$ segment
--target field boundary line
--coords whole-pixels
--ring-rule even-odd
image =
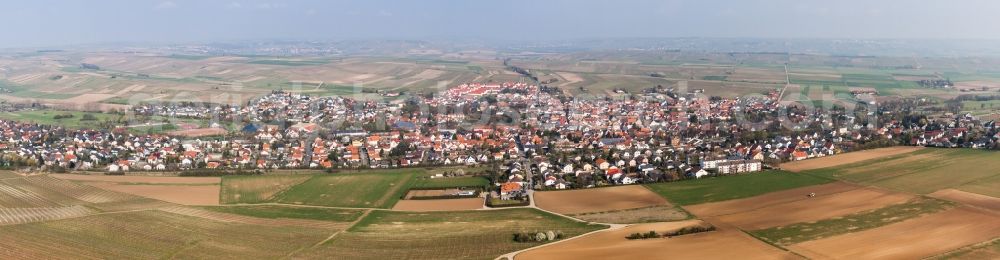
[[[378,205],[384,204],[394,196],[396,196],[397,191],[398,191],[404,187],[407,187],[407,191],[411,187],[412,183],[416,176],[411,173],[407,173],[406,180],[402,184],[392,188],[391,190],[385,192],[381,198],[375,202]],[[386,205],[390,209],[395,206],[395,202],[393,205]],[[398,199],[397,202],[398,204]]]
[[[983,248],[989,245],[996,243],[1000,243],[1000,237],[998,237],[993,239],[978,243],[962,247],[946,252],[937,255],[921,258],[924,259],[940,259],[940,257],[947,256],[959,252],[971,249],[976,249]]]
[[[733,228],[737,230],[738,230],[744,234],[751,237],[756,240],[764,243],[770,246],[787,252],[802,258],[803,259],[811,259],[799,253],[782,246],[775,243],[773,243],[755,235],[746,230],[741,229],[734,227]]]
[[[271,202],[265,203],[249,203],[229,204],[211,205],[217,207],[228,207],[251,206],[258,206],[262,205],[279,206],[301,207],[316,208],[338,209],[359,210],[390,210],[392,209],[378,208],[350,207],[326,206],[317,205],[295,204],[281,203]]]
[[[343,230],[336,231],[329,236],[325,239],[311,246],[307,247],[302,247],[296,250],[291,252],[285,256],[280,259],[286,259],[290,258],[294,255],[306,249],[311,249],[315,248],[332,240],[339,234],[343,232],[347,232],[347,230],[351,228],[368,216],[373,210],[367,210],[354,221],[350,222]]]
[[[274,199],[278,197],[289,190],[293,188],[311,180],[320,175],[313,175],[308,178],[306,178],[300,182],[297,183],[293,185],[288,186],[288,187],[277,192],[271,196],[265,201],[270,202],[274,202]],[[221,193],[220,191],[220,195],[221,197]]]

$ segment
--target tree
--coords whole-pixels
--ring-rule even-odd
[[[335,149],[331,149],[327,156],[327,159],[334,162],[339,161],[340,157],[336,150]]]

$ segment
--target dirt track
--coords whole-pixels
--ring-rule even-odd
[[[702,224],[701,220],[690,220],[686,221],[654,223],[633,225],[620,229],[603,231],[575,239],[523,252],[516,255],[515,259],[663,259],[668,257],[674,259],[798,259],[792,254],[772,247],[733,228],[720,228],[720,230],[668,238],[637,240],[626,240],[626,236],[633,233],[655,231],[660,233],[685,227]]]
[[[564,191],[557,191],[535,192],[533,196],[536,204],[539,208],[563,214],[572,214],[609,211],[618,210],[640,208],[661,205],[670,205],[665,199],[643,187],[639,185],[629,185],[627,186],[620,186],[600,188]]]
[[[936,255],[969,245],[979,243],[1000,236],[1000,215],[982,210],[966,207],[960,207],[954,209],[874,229],[795,244],[788,248],[812,259],[918,259]]]
[[[837,155],[786,163],[779,165],[782,169],[794,172],[838,166],[857,162],[900,154],[908,153],[923,149],[923,147],[898,146],[896,147],[881,148],[861,151],[838,154]]]
[[[406,211],[448,211],[469,210],[473,210],[482,208],[484,204],[484,199],[480,198],[467,198],[463,199],[450,199],[428,200],[399,200],[391,210]]]

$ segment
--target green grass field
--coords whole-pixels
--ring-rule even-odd
[[[875,228],[940,211],[953,207],[953,203],[935,199],[925,198],[918,198],[905,203],[887,206],[882,208],[856,213],[840,217],[812,222],[801,223],[749,232],[753,235],[766,241],[783,246],[828,237]]]
[[[156,133],[161,133],[178,129],[175,124],[182,123],[194,124],[203,126],[207,125],[207,120],[184,118],[169,118],[160,116],[144,117],[131,117],[121,114],[95,112],[69,111],[46,109],[42,110],[26,110],[14,112],[0,112],[0,119],[13,120],[21,122],[26,122],[57,126],[73,129],[92,128],[100,127],[104,123],[110,122],[114,125],[134,124],[127,130],[135,134]],[[163,124],[164,120],[168,120],[169,124]],[[148,125],[142,125],[147,122],[152,124]],[[62,118],[55,118],[58,116]]]
[[[481,187],[488,186],[490,182],[487,178],[478,176],[468,176],[466,177],[456,177],[434,178],[419,178],[415,179],[412,188],[442,188],[465,187]]]
[[[533,209],[504,209],[506,210],[414,213],[386,211],[374,211],[346,232],[338,234],[333,240],[314,249],[304,251],[294,257],[318,259],[492,259],[503,254],[539,245],[542,242],[518,243],[513,241],[513,234],[519,232],[530,232],[561,231],[567,238],[607,227],[602,225],[591,225],[575,221]]]
[[[68,128],[72,128],[93,127],[96,123],[110,120],[114,121],[123,117],[122,115],[93,112],[69,111],[45,110],[27,110],[15,112],[4,112],[0,113],[0,119],[15,120],[21,122],[27,122],[50,125],[62,126]],[[70,115],[73,117],[56,119],[57,115]],[[94,118],[96,120],[83,120],[85,114]]]
[[[749,197],[782,190],[805,186],[827,183],[834,180],[814,176],[780,171],[766,171],[764,172],[731,176],[711,177],[694,180],[651,184],[645,186],[675,204],[682,205],[690,205]]]
[[[0,227],[0,258],[9,259],[160,259],[178,258],[187,259],[200,259],[281,258],[294,251],[321,241],[331,234],[332,230],[284,226],[269,226],[219,222],[158,211],[140,211],[136,212],[96,215],[70,219]]]
[[[307,207],[268,205],[255,205],[251,206],[206,206],[201,208],[215,211],[256,217],[273,219],[280,218],[307,219],[332,221],[341,222],[351,222],[356,220],[363,214],[364,210]]]
[[[373,171],[362,173],[342,173],[326,175],[318,175],[277,195],[273,201],[280,203],[343,207],[376,208],[391,208],[408,189],[415,174],[421,170],[401,169],[399,170]]]
[[[990,101],[962,101],[962,109],[965,111],[994,110],[1000,109],[1000,100],[992,100]]]
[[[221,179],[220,203],[227,204],[250,203],[258,203],[269,202],[276,195],[311,178],[313,175],[255,175],[251,176],[226,176]]]
[[[997,194],[987,191],[1000,189],[995,185],[1000,174],[1000,152],[966,149],[925,149],[917,152],[829,168],[801,172],[805,174],[840,179],[851,182],[922,194],[927,194],[941,189],[954,188],[965,189],[970,192]]]
[[[1000,174],[992,177],[982,179],[967,183],[957,187],[958,190],[969,192],[1000,198]]]

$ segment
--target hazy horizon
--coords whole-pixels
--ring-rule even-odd
[[[514,1],[496,2],[474,1],[423,1],[419,2],[371,1],[192,1],[180,0],[126,1],[98,1],[0,2],[0,22],[6,25],[6,34],[0,41],[0,47],[38,47],[117,42],[175,43],[273,39],[306,40],[467,38],[521,41],[593,38],[622,38],[641,37],[658,38],[687,37],[720,38],[828,38],[851,39],[1000,39],[1000,30],[991,30],[990,25],[1000,22],[991,12],[1000,9],[1000,1],[925,1],[918,3],[897,0],[872,2],[855,0],[831,2],[776,0],[739,1],[648,1],[640,0],[607,2],[589,1]]]

